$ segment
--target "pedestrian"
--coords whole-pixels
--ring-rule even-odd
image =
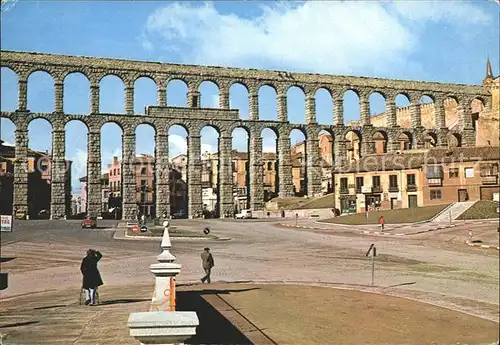
[[[204,251],[201,255],[202,262],[202,266],[205,272],[205,276],[201,279],[202,284],[206,281],[211,284],[211,277],[210,279],[211,271],[211,270],[214,266],[214,260],[209,248],[205,246]]]
[[[103,282],[97,267],[98,261],[102,258],[102,254],[98,251],[92,249],[88,249],[86,257],[82,261],[80,269],[83,276],[83,282],[82,287],[85,291],[86,299],[85,305],[96,305],[96,291],[99,286],[103,285]]]
[[[381,224],[381,229],[383,232],[384,228],[384,225],[385,221],[383,216],[380,216],[379,221],[380,226]]]

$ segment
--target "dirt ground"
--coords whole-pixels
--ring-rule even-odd
[[[187,343],[194,344],[411,344],[491,344],[498,340],[498,323],[438,307],[401,298],[357,291],[300,285],[217,284],[208,285],[178,286],[178,310],[196,310],[200,321],[197,335]],[[109,344],[137,344],[128,334],[126,323],[129,313],[136,311],[146,311],[152,287],[147,285],[122,287],[102,287],[100,295],[102,305],[95,307],[79,306],[77,289],[31,295],[3,301],[0,310],[0,332],[4,344],[76,344],[80,345]]]

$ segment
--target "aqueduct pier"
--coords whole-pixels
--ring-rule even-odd
[[[289,133],[294,129],[302,130],[306,138],[307,190],[309,197],[321,192],[321,162],[318,152],[318,134],[323,130],[329,132],[333,139],[334,165],[342,165],[347,158],[345,135],[354,130],[361,140],[361,153],[366,154],[374,152],[373,134],[382,133],[386,138],[388,151],[398,150],[397,138],[403,133],[410,134],[415,148],[423,147],[423,137],[429,135],[433,137],[437,146],[446,146],[446,138],[450,131],[445,124],[444,99],[454,98],[458,104],[459,124],[454,131],[461,135],[463,146],[473,146],[475,142],[471,103],[476,99],[481,100],[487,109],[491,106],[491,95],[484,87],[467,85],[357,77],[218,67],[200,66],[61,55],[27,52],[1,51],[0,65],[14,71],[18,77],[18,104],[16,112],[1,112],[1,117],[10,119],[15,124],[14,209],[28,211],[27,191],[28,187],[27,159],[28,141],[28,125],[33,119],[44,118],[52,124],[52,148],[51,217],[63,217],[65,212],[65,126],[69,121],[78,120],[84,123],[88,128],[87,197],[87,210],[90,215],[97,216],[101,211],[101,183],[100,130],[105,123],[114,122],[122,128],[122,157],[123,219],[136,219],[136,182],[133,161],[135,154],[135,128],[141,124],[150,124],[155,130],[156,214],[169,213],[168,130],[173,125],[182,125],[188,134],[188,215],[194,218],[202,209],[200,130],[207,125],[215,128],[219,134],[219,195],[221,216],[232,213],[233,208],[231,152],[233,128],[244,128],[249,135],[250,207],[256,211],[264,207],[262,146],[261,130],[271,128],[277,136],[278,150],[278,190],[280,196],[293,196],[293,191]],[[27,82],[30,75],[37,71],[46,71],[54,80],[54,113],[35,113],[27,109]],[[79,72],[90,80],[90,114],[65,114],[63,110],[64,79],[70,74]],[[107,75],[115,75],[123,81],[125,86],[125,114],[99,113],[99,81]],[[134,115],[134,81],[146,76],[157,84],[157,105],[148,107],[146,115]],[[287,116],[287,90],[293,86],[299,87],[305,93],[306,124],[289,123]],[[277,121],[259,121],[258,90],[265,85],[276,89],[278,116]],[[238,111],[229,108],[229,89],[235,82],[247,87],[249,98],[249,120],[240,120]],[[317,124],[315,112],[315,92],[325,88],[333,98],[333,125]],[[360,103],[360,126],[353,128],[344,125],[342,96],[349,89],[358,95]],[[188,86],[188,107],[167,107],[166,85],[172,80],[183,80]],[[381,94],[386,100],[386,127],[371,126],[368,98],[373,91]],[[210,81],[218,85],[220,105],[217,109],[200,108],[199,85],[204,81]],[[410,102],[412,128],[397,127],[395,98],[399,94],[405,95]],[[435,128],[425,128],[421,125],[420,102],[422,96],[429,96],[435,103]]]

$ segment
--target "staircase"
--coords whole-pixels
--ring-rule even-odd
[[[466,202],[457,202],[452,204],[447,207],[432,219],[430,220],[433,222],[443,222],[450,221],[450,213],[451,215],[451,220],[455,220],[457,218],[464,212],[472,206],[475,202],[476,201],[470,201]]]

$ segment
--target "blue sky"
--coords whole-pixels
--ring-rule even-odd
[[[455,1],[345,2],[336,1],[280,2],[156,2],[10,1],[2,4],[1,49],[196,64],[217,65],[417,80],[480,84],[485,75],[485,61],[488,54],[497,75],[499,60],[499,4],[487,0],[471,2]],[[30,76],[28,87],[28,109],[47,113],[53,110],[53,88],[51,78],[40,72]],[[67,127],[66,156],[74,161],[73,180],[85,175],[86,131],[83,125],[71,122]],[[65,81],[65,111],[71,113],[88,113],[89,105],[88,82],[82,75],[72,75]],[[101,84],[101,110],[105,112],[124,112],[123,86],[118,78],[108,77]],[[2,68],[1,91],[1,110],[15,110],[17,101],[16,77],[9,71]],[[30,124],[29,140],[31,149],[51,150],[50,126],[41,119]],[[110,124],[103,129],[102,150],[103,167],[121,148],[120,129]],[[146,104],[156,104],[156,87],[150,80],[139,80],[136,85],[135,110],[142,113]],[[292,89],[289,94],[289,119],[293,122],[304,122],[304,101],[300,91]],[[152,153],[154,148],[154,130],[143,125],[137,131],[137,153]],[[320,123],[332,123],[332,105],[327,93],[318,93],[317,98],[317,118]],[[260,116],[266,119],[277,118],[273,90],[261,90]],[[231,107],[240,109],[243,119],[249,116],[245,89],[236,87],[231,93]],[[168,100],[171,105],[185,105],[185,87],[179,83],[168,86]],[[344,101],[346,121],[360,119],[356,96],[347,93]],[[217,106],[217,87],[205,83],[201,89],[203,106]],[[182,130],[171,131],[170,151],[175,154],[186,150]],[[216,132],[207,127],[202,133],[203,150],[216,151],[217,143]],[[2,140],[14,143],[14,130],[11,123],[2,119],[0,131]],[[375,95],[371,100],[371,113],[383,112],[385,106],[382,98]],[[246,151],[244,132],[234,135],[234,147]],[[265,132],[263,145],[267,151],[274,150],[274,138]],[[302,139],[300,134],[292,133],[292,143]],[[399,97],[396,103],[401,106],[408,104]]]

